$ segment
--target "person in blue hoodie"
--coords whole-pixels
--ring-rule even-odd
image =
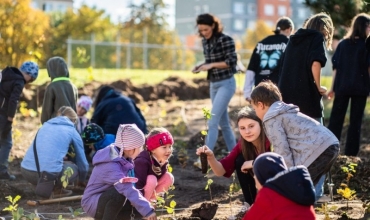
[[[96,152],[92,162],[94,167],[88,183],[83,195],[81,203],[83,210],[90,216],[98,220],[131,219],[131,214],[137,212],[148,220],[156,220],[157,218],[154,209],[150,203],[140,192],[134,185],[139,180],[135,177],[133,160],[137,157],[142,150],[145,142],[145,137],[142,131],[134,124],[123,124],[119,126],[114,143]],[[132,205],[132,209],[126,209]]]
[[[81,137],[74,126],[78,117],[75,111],[71,107],[63,106],[58,110],[57,116],[45,122],[36,135],[35,139],[31,144],[26,153],[21,164],[21,172],[24,178],[33,185],[37,185],[39,177],[37,170],[34,153],[33,142],[36,142],[36,147],[40,169],[40,172],[46,171],[55,174],[61,177],[67,168],[72,168],[74,174],[67,180],[71,183],[78,179],[78,186],[85,186],[86,179],[89,166],[85,156],[83,144]],[[54,198],[63,197],[71,195],[73,191],[67,190],[62,188],[62,183],[58,177],[52,196]],[[63,161],[71,144],[74,146],[75,152],[75,163],[68,161]]]
[[[37,79],[39,68],[36,63],[30,61],[26,61],[21,65],[20,69],[13,67],[8,66],[1,71],[0,76],[0,82],[1,80],[0,89],[0,179],[14,180],[16,177],[8,172],[8,162],[9,154],[11,150],[12,146],[12,125],[15,115],[17,108],[18,103],[24,87],[26,83],[32,82]]]
[[[111,134],[115,135],[117,131],[120,124],[136,124],[143,133],[147,133],[146,121],[142,114],[140,110],[132,99],[124,95],[110,86],[102,86],[99,90],[93,105],[95,109],[92,117],[91,122],[96,124],[103,128],[104,134]]]

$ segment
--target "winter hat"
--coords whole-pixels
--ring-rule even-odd
[[[288,169],[282,156],[278,154],[271,152],[267,152],[258,156],[255,160],[253,164],[253,169],[254,173],[261,185],[265,184],[267,180],[273,177],[278,173],[284,170]]]
[[[26,73],[31,76],[32,80],[36,80],[37,76],[38,78],[38,73],[39,69],[38,64],[34,63],[36,62],[29,61],[27,61],[23,63],[20,68],[21,71]]]
[[[91,98],[88,96],[83,96],[85,95],[81,96],[77,103],[77,106],[81,106],[83,108],[88,112],[91,107],[93,102]]]
[[[84,129],[81,135],[84,144],[93,144],[102,140],[103,138],[104,140],[104,132],[102,128],[98,125],[94,123],[90,123],[92,124],[88,124]]]
[[[151,151],[161,146],[169,144],[172,145],[174,142],[172,135],[168,132],[163,132],[156,134],[152,136],[148,137],[146,142],[147,148],[150,152]]]
[[[121,153],[123,149],[124,150],[131,150],[137,148],[139,148],[143,146],[145,142],[145,137],[142,131],[138,128],[136,124],[120,124],[116,136],[115,142],[115,146],[121,148]]]

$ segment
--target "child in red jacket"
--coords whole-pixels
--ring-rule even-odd
[[[253,169],[255,176],[256,188],[259,190],[255,202],[243,218],[243,220],[254,220],[259,219],[270,220],[294,220],[299,219],[312,220],[316,219],[313,205],[315,201],[315,192],[310,175],[306,167],[302,165],[292,167],[288,169],[282,156],[272,152],[267,152],[258,156],[254,162]]]

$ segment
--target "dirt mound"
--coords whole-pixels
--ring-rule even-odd
[[[109,85],[123,92],[122,93],[131,98],[138,103],[145,101],[154,101],[160,99],[168,101],[175,100],[186,100],[205,99],[209,98],[209,82],[205,79],[199,79],[189,80],[176,77],[170,77],[156,85],[145,84],[135,87],[129,79],[116,81],[111,83],[105,84],[95,81],[85,84],[82,88],[78,88],[79,96],[86,95],[93,97],[96,95],[96,91],[103,85]],[[42,105],[46,86],[51,83],[46,83],[40,86],[27,85],[23,92],[21,100],[27,103],[27,107],[35,110]]]

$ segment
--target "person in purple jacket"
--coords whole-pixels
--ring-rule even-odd
[[[133,211],[124,209],[125,204],[131,205],[144,217],[149,220],[156,220],[157,218],[154,209],[151,205],[143,196],[138,189],[136,189],[134,183],[138,181],[134,176],[134,166],[132,160],[136,158],[142,150],[145,141],[145,137],[142,131],[134,124],[121,124],[118,129],[116,136],[115,142],[107,147],[98,151],[93,158],[93,163],[94,167],[88,183],[83,195],[81,203],[83,209],[88,215],[98,220],[129,219],[130,215]]]
[[[173,137],[167,129],[163,128],[153,128],[149,133],[147,137],[146,144],[146,150],[142,151],[134,161],[135,167],[135,173],[138,180],[136,184],[136,188],[140,190],[148,201],[156,203],[156,197],[162,193],[166,192],[169,188],[174,182],[174,178],[172,174],[167,170],[169,157],[172,155],[173,150],[172,146],[174,142]]]

